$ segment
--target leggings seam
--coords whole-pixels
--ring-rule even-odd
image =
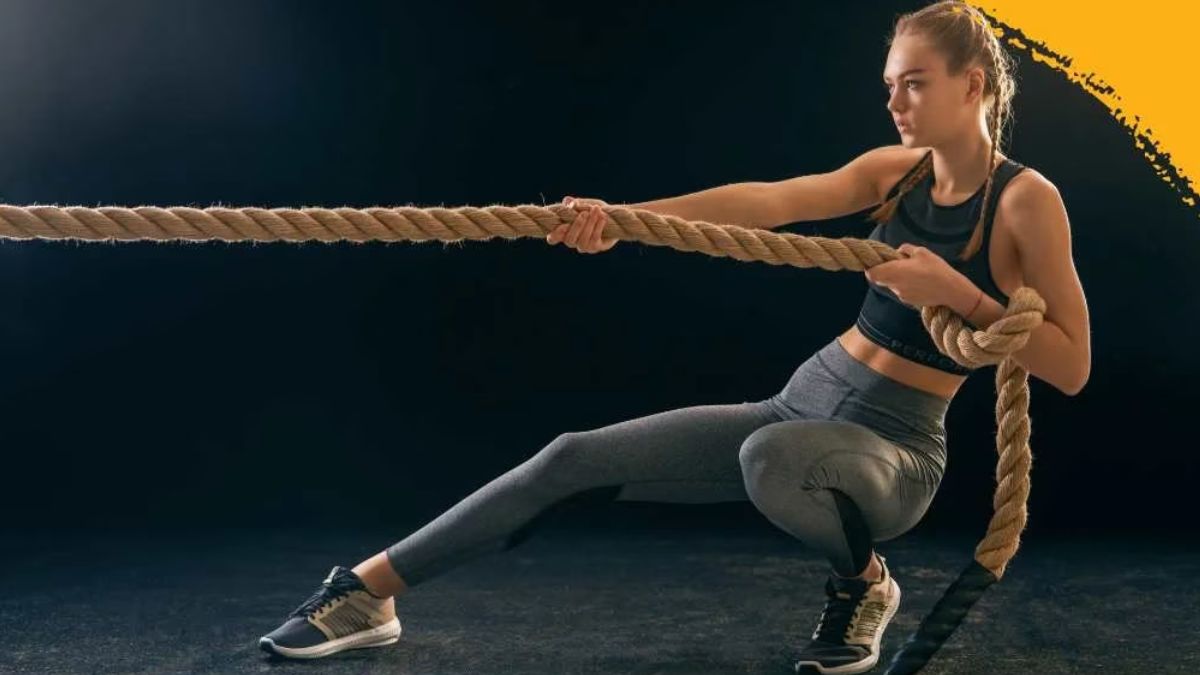
[[[843,406],[846,401],[855,393],[854,389],[848,385],[847,389],[838,402],[830,414],[831,417],[836,416]]]
[[[852,390],[856,390],[853,384],[842,377],[832,368],[828,364],[818,350],[814,355],[827,373],[829,375],[846,386],[848,388]]]

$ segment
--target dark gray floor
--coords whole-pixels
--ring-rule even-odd
[[[314,590],[333,564],[351,565],[384,547],[395,532],[227,532],[216,534],[6,534],[0,552],[0,673],[529,673],[787,673],[793,649],[807,640],[822,606],[826,564],[788,537],[761,530],[647,529],[585,531],[550,527],[514,550],[470,562],[399,597],[398,608],[404,632],[396,646],[346,652],[312,662],[278,660],[258,650],[255,642]],[[1151,537],[1078,537],[1026,540],[1007,576],[991,588],[927,668],[925,673],[1200,673],[1200,633],[1198,629],[1200,552],[1190,541],[1167,545]],[[976,539],[913,533],[880,546],[903,590],[903,603],[886,636],[879,673],[970,555]]]

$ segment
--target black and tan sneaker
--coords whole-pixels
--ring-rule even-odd
[[[866,672],[874,667],[879,659],[880,645],[885,628],[898,610],[900,599],[900,588],[890,574],[883,556],[878,555],[882,568],[881,580],[872,582],[829,575],[825,588],[827,600],[811,641],[800,653],[794,665],[796,673],[845,674]]]
[[[292,658],[318,658],[349,649],[384,646],[398,641],[402,629],[395,612],[394,597],[381,598],[370,593],[358,575],[348,568],[335,566],[315,593],[289,614],[286,621],[279,627],[259,640],[259,647],[269,653]]]

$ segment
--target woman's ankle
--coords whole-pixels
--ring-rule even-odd
[[[394,597],[402,593],[407,589],[407,585],[392,567],[385,550],[359,563],[352,570],[363,582],[370,594],[376,598],[383,599]]]
[[[883,574],[883,566],[876,553],[872,550],[871,559],[867,566],[860,574],[848,577],[840,575],[834,570],[834,575],[843,579],[852,579],[865,580],[871,582],[877,582],[882,580]]]

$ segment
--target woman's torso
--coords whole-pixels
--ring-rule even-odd
[[[866,336],[853,324],[837,338],[845,350],[856,359],[876,371],[898,381],[949,400],[951,400],[967,376],[949,372],[913,361],[885,348]],[[1003,208],[999,207],[998,194],[993,197],[996,201],[989,239],[985,241],[992,282],[1005,296],[1009,295],[1023,284],[1016,244]],[[925,148],[914,148],[905,167],[881,177],[884,188],[881,192],[889,190],[901,180],[913,166],[919,162],[929,150]],[[928,197],[936,206],[951,207],[960,205],[973,198],[969,195],[935,198],[931,193]],[[1019,174],[1010,181],[1019,179]]]

